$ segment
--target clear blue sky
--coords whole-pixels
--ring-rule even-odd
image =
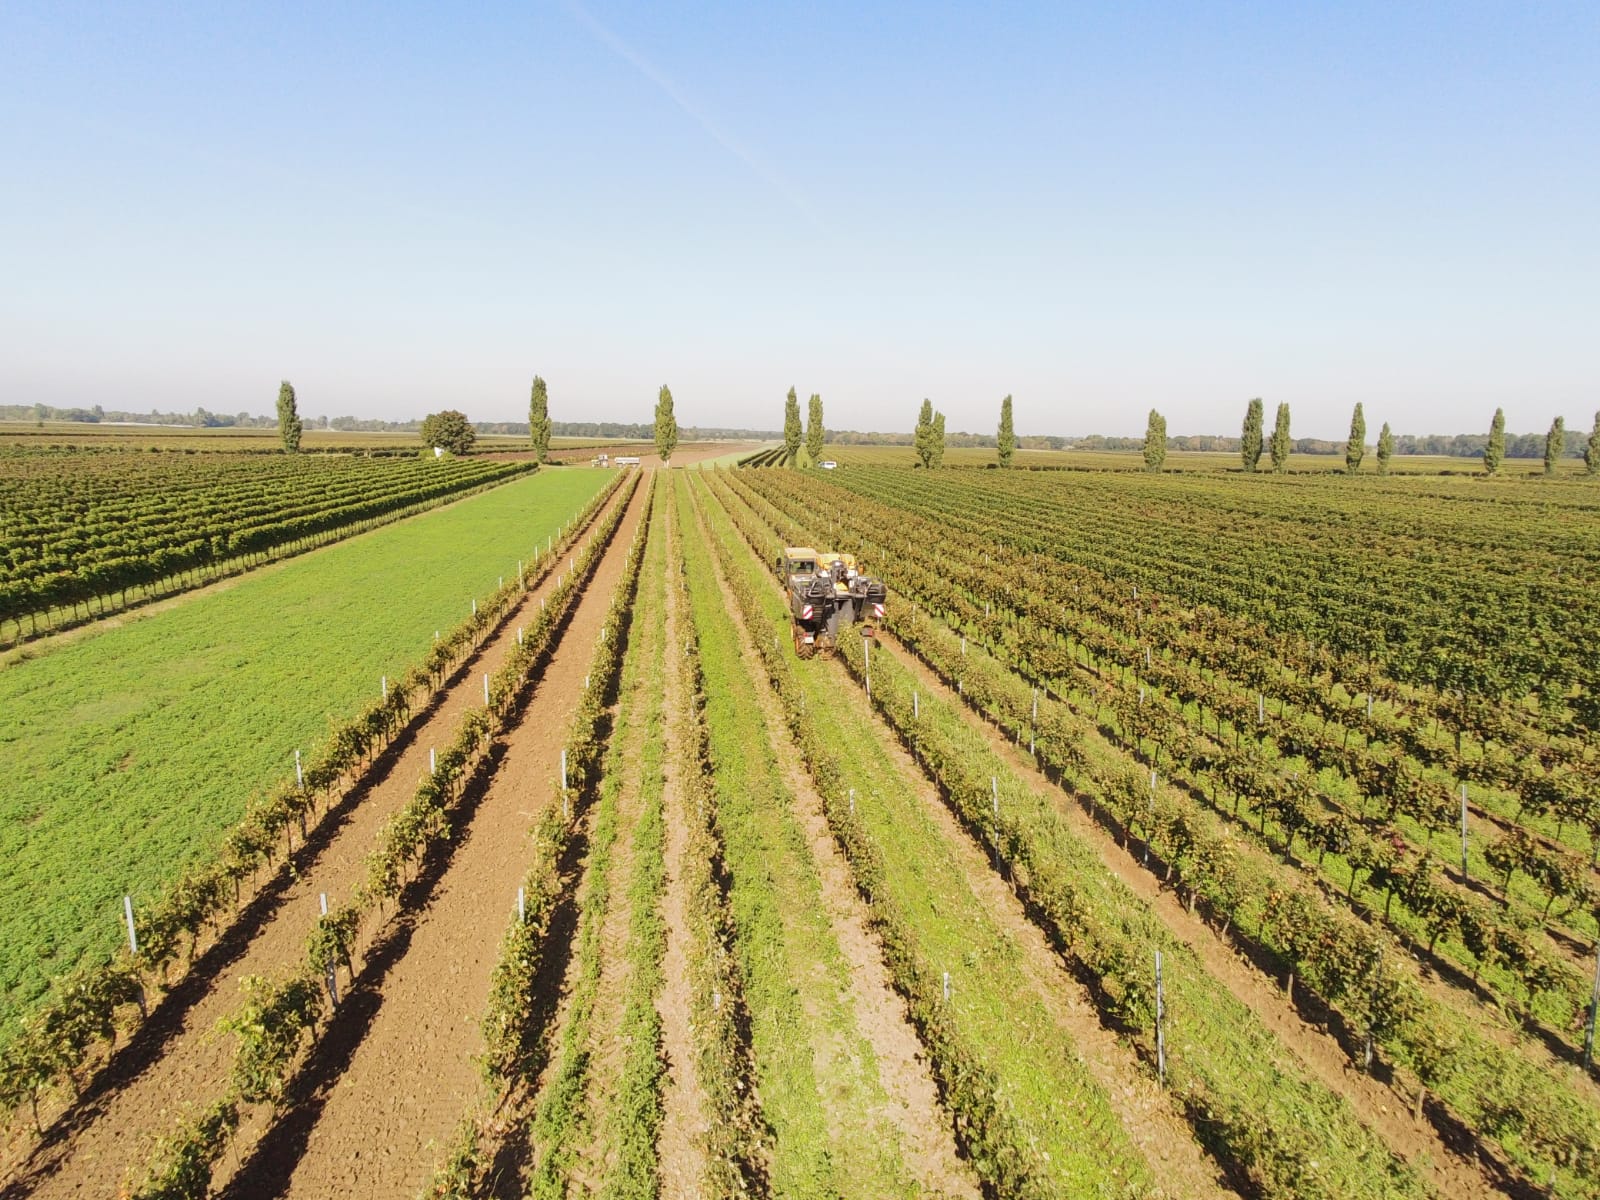
[[[924,395],[947,413],[950,428],[992,430],[1002,394],[1014,393],[1019,432],[1139,433],[1153,404],[1175,433],[1236,432],[1249,396],[1292,403],[1297,435],[1343,437],[1354,400],[1401,433],[1479,430],[1502,404],[1512,430],[1543,430],[1557,412],[1586,429],[1600,401],[1600,3],[1467,4],[704,5],[678,10],[611,2],[486,5],[105,5],[11,1],[0,9],[0,402],[266,412],[286,376],[309,414],[412,417],[449,404],[480,420],[524,418],[529,378],[545,375],[557,419],[647,420],[660,382],[671,383],[681,423],[779,426],[784,391],[821,392],[833,427],[909,429]]]

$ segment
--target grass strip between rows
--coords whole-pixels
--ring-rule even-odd
[[[774,1132],[771,1180],[777,1194],[911,1196],[917,1192],[901,1157],[899,1130],[884,1117],[886,1102],[874,1049],[858,1024],[850,973],[825,904],[822,879],[773,744],[788,732],[763,715],[759,679],[752,677],[729,606],[715,578],[703,539],[694,539],[687,549],[693,610],[700,635],[707,694],[706,708],[720,823],[732,884],[730,898],[736,921],[764,1111]]]
[[[702,504],[715,553],[781,702],[790,729],[824,804],[826,819],[853,872],[893,980],[925,1047],[957,1137],[982,1182],[995,1194],[1026,1199],[1069,1195],[1113,1197],[1149,1195],[1155,1182],[1099,1089],[1070,1048],[1052,1050],[1012,965],[1017,950],[976,907],[936,830],[900,808],[901,819],[884,818],[886,806],[906,804],[888,764],[874,773],[867,764],[884,757],[870,728],[844,725],[826,688],[815,694],[798,672],[777,596],[717,505]],[[946,966],[958,967],[954,995],[945,994]],[[831,738],[820,725],[824,714],[839,721]],[[862,773],[853,789],[845,761]],[[936,863],[949,868],[928,877]],[[857,812],[855,791],[864,801]]]
[[[736,944],[737,934],[728,898],[730,886],[713,775],[699,632],[691,618],[692,597],[685,552],[685,531],[689,529],[684,483],[675,476],[673,526],[668,573],[678,593],[687,710],[682,716],[687,735],[680,749],[683,816],[688,819],[682,866],[688,928],[687,948],[690,974],[690,1023],[695,1039],[695,1072],[705,1096],[705,1173],[701,1183],[706,1200],[733,1200],[769,1194],[770,1131],[755,1086],[756,1070],[748,1033],[751,1024]]]

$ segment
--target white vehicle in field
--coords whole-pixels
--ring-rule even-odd
[[[639,456],[616,456],[613,460],[616,466],[620,467],[640,465],[641,460]]]
[[[836,469],[838,464],[832,460],[824,460],[819,465],[821,469],[828,470]]]

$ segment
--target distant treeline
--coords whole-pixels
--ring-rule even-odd
[[[1398,455],[1427,455],[1469,458],[1481,456],[1489,436],[1485,434],[1428,435],[1394,435],[1394,453]],[[1187,435],[1167,437],[1168,450],[1208,451],[1238,453],[1242,444],[1238,436]],[[1143,438],[1091,436],[1078,439],[1050,439],[1065,442],[1067,447],[1085,450],[1141,450],[1144,444]],[[1504,437],[1506,457],[1536,459],[1544,456],[1546,434],[1508,434]],[[1293,440],[1294,453],[1317,455],[1344,455],[1346,446],[1345,441],[1302,438]],[[1565,433],[1564,456],[1582,457],[1588,435],[1586,431],[1567,429]],[[1031,439],[1019,438],[1019,444],[1026,446]]]
[[[92,408],[58,408],[43,404],[21,405],[0,405],[0,420],[128,423],[209,428],[276,429],[277,418],[246,413],[220,414],[199,407],[193,413],[133,412]],[[1448,435],[1394,435],[1394,453],[1401,455],[1432,455],[1467,458],[1481,457],[1489,436],[1485,433]],[[1031,435],[1017,437],[1018,446],[1025,449],[1141,450],[1143,437]],[[654,438],[654,424],[644,423],[554,421],[553,436],[571,438],[612,438],[648,441]],[[422,420],[389,421],[349,416],[333,417],[303,417],[304,428],[345,432],[419,432]],[[682,440],[782,440],[781,431],[688,426],[679,429]],[[864,432],[829,429],[826,436],[829,445],[912,445],[911,432]],[[1179,451],[1239,452],[1240,437],[1216,435],[1168,436],[1167,449]],[[1545,433],[1508,434],[1505,439],[1507,458],[1543,458]],[[1293,441],[1296,454],[1343,455],[1345,442],[1303,438]],[[996,435],[952,432],[945,437],[947,446],[995,448]],[[474,429],[483,434],[528,435],[529,424],[525,422],[474,422]],[[1588,435],[1582,428],[1565,430],[1565,456],[1582,456]]]
[[[643,441],[654,441],[654,423],[586,422],[552,421],[552,436],[567,438],[608,438]],[[773,430],[757,430],[714,427],[679,426],[680,440],[716,441],[721,440],[781,440],[782,432]],[[516,422],[473,422],[478,433],[528,436],[529,422]]]

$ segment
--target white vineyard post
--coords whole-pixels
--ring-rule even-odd
[[[943,974],[943,998],[947,1003],[950,999],[951,995],[950,974],[946,970]]]
[[[991,775],[992,805],[994,818],[998,823],[999,811],[999,802],[997,777]]]
[[[1165,1022],[1164,999],[1161,952],[1156,949],[1155,954],[1156,1033],[1156,1040],[1158,1075],[1158,1082],[1163,1088],[1165,1081],[1165,1047],[1164,1028]]]
[[[339,1002],[336,971],[336,964],[330,964],[327,970],[326,981],[332,1004],[337,1009]],[[319,893],[320,914],[325,917],[328,912],[327,898],[326,893]]]
[[[567,790],[568,786],[567,763],[567,751],[564,747],[561,753],[561,781],[563,808],[563,819],[570,819],[570,810]]]
[[[503,590],[504,584],[504,576],[502,575],[498,577],[498,588]]]
[[[914,720],[920,720],[919,694],[915,690],[913,693],[913,714]]]
[[[1364,1068],[1366,1072],[1371,1073],[1374,1056],[1374,1039],[1372,1027],[1369,1022],[1365,1037],[1364,1062]],[[1374,1000],[1376,997],[1377,985],[1381,975],[1382,965],[1382,954],[1380,949],[1375,963],[1373,973],[1373,990]]]
[[[1369,693],[1366,697],[1366,716],[1369,721],[1372,715],[1373,699],[1372,695]]]
[[[124,909],[131,955],[138,956],[138,947],[131,896],[124,894]]]
[[[1460,829],[1461,867],[1464,880],[1468,875],[1468,807],[1467,786],[1464,781],[1460,786]]]
[[[1265,714],[1264,705],[1264,693],[1258,691],[1258,724],[1264,724],[1264,718]]]
[[[300,750],[296,749],[294,752],[297,786],[303,788],[303,774]]]
[[[381,698],[386,701],[388,693],[387,684],[387,677],[384,675],[380,677],[380,690]]]
[[[517,891],[517,910],[519,923],[525,923],[526,919],[525,902],[525,887],[519,887]]]
[[[429,755],[430,767],[430,776],[436,774],[436,748],[430,747]]]
[[[519,646],[523,645],[524,640],[523,635],[523,627],[519,625],[517,629],[517,641]]]
[[[849,811],[853,816],[855,812],[855,807],[856,791],[853,787],[849,789]]]
[[[1148,868],[1150,853],[1150,845],[1154,831],[1155,798],[1157,783],[1157,773],[1153,767],[1150,776],[1150,790],[1147,801],[1148,805],[1148,810],[1151,816],[1151,828],[1146,832],[1143,859],[1143,865]]]
[[[476,616],[477,610],[476,597],[471,598],[471,613]]]
[[[964,635],[961,638],[961,653],[964,657],[966,654],[966,639]]]
[[[136,957],[138,953],[138,947],[131,896],[124,894],[124,910],[131,954]],[[148,1019],[148,1011],[146,995],[141,980],[138,984],[138,1002],[141,1012],[141,1019]]]
[[[1583,1053],[1583,1065],[1586,1071],[1592,1067],[1597,1012],[1600,1012],[1600,950],[1597,950],[1596,969],[1587,1016]]]
[[[484,702],[486,706],[490,703],[490,682],[488,673],[484,673],[483,680]]]

